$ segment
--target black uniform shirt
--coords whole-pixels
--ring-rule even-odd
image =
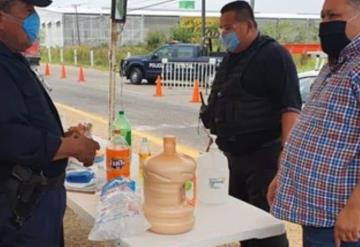
[[[63,136],[63,132],[58,114],[49,96],[31,69],[25,58],[21,55],[16,53],[12,53],[5,45],[0,42],[0,183],[4,181],[9,175],[11,168],[16,164],[22,165],[28,167],[37,172],[43,171],[45,176],[52,177],[59,175],[64,172],[67,163],[66,159],[54,162],[53,158],[61,143],[61,136]]]
[[[296,112],[300,112],[302,104],[296,67],[289,52],[277,42],[271,42],[262,48],[252,59],[248,65],[241,83],[245,91],[255,96],[268,97],[275,105],[279,105],[282,113],[290,111]],[[239,155],[253,151],[257,149],[268,142],[280,138],[281,134],[281,130],[276,131],[267,131],[251,133],[238,136],[234,139],[230,140],[222,137],[218,137],[217,142],[220,148],[224,151]],[[229,64],[226,70],[230,71],[250,49],[250,48],[240,53],[236,53],[229,54]],[[259,42],[260,36],[259,35],[251,46],[254,46],[256,42]]]

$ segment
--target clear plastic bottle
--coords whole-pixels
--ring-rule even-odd
[[[143,137],[140,144],[139,155],[139,181],[142,183],[144,172],[144,164],[147,159],[151,156],[150,148],[149,147],[148,140],[145,136],[144,139]]]
[[[130,177],[130,151],[129,147],[127,143],[123,138],[120,130],[115,129],[110,142],[106,149],[106,173],[108,181],[120,176],[126,177]]]
[[[124,139],[127,143],[130,148],[132,144],[132,136],[131,129],[131,125],[127,117],[126,116],[124,111],[119,111],[116,117],[111,126],[111,129],[112,135],[115,130],[120,130],[122,135]]]
[[[93,138],[92,134],[93,128],[93,126],[91,122],[84,122],[83,124],[85,128],[85,130],[84,135],[88,138]]]

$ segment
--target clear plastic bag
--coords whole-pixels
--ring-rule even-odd
[[[134,181],[122,178],[118,178],[111,181],[104,185],[101,192],[100,199],[97,209],[97,214],[94,226],[89,235],[89,240],[98,241],[115,240],[124,237],[128,237],[144,233],[144,232],[150,228],[150,225],[144,216],[143,209],[141,202],[141,198],[135,191],[135,183]]]

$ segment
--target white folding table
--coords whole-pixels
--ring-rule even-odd
[[[194,228],[190,232],[178,235],[161,235],[148,232],[141,235],[129,238],[123,238],[118,241],[118,246],[125,247],[198,247],[212,247],[242,240],[253,239],[260,239],[279,235],[285,233],[284,224],[267,213],[246,203],[229,196],[226,202],[221,205],[208,205],[199,203],[196,212],[196,222]],[[90,194],[75,192],[68,192],[68,206],[78,215],[92,225],[96,215],[97,195]]]
[[[135,237],[125,238],[116,241],[115,245],[123,247],[213,247],[219,245],[243,240],[254,239],[261,239],[279,235],[285,233],[285,228],[283,222],[276,219],[268,213],[255,207],[230,196],[224,204],[218,205],[209,205],[198,203],[195,213],[195,226],[190,232],[178,235],[161,235],[149,232],[143,234]],[[78,192],[71,192],[67,191],[67,205],[79,216],[93,226],[96,215],[96,208],[98,201],[97,195]],[[131,174],[138,174],[138,160],[137,155],[132,155],[132,161]],[[100,143],[103,145],[107,142],[99,138]]]

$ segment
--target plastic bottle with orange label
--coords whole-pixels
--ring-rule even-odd
[[[147,159],[151,156],[151,152],[149,147],[148,140],[145,136],[144,139],[143,137],[140,144],[139,155],[139,181],[142,185],[143,183],[143,174],[144,164]]]
[[[188,183],[194,180],[196,169],[196,164],[195,160],[188,156],[176,152],[176,138],[172,136],[166,136],[164,139],[164,152],[149,158],[145,163],[144,168],[144,209],[145,215],[151,225],[150,230],[156,233],[165,234],[178,234],[186,232],[192,229],[195,221],[194,214],[194,198],[189,202],[186,197],[186,189],[193,189],[195,192],[194,183]]]
[[[123,138],[121,134],[120,130],[113,130],[112,137],[110,142],[106,149],[106,173],[108,181],[120,176],[125,177],[130,177],[130,149],[126,142]]]

